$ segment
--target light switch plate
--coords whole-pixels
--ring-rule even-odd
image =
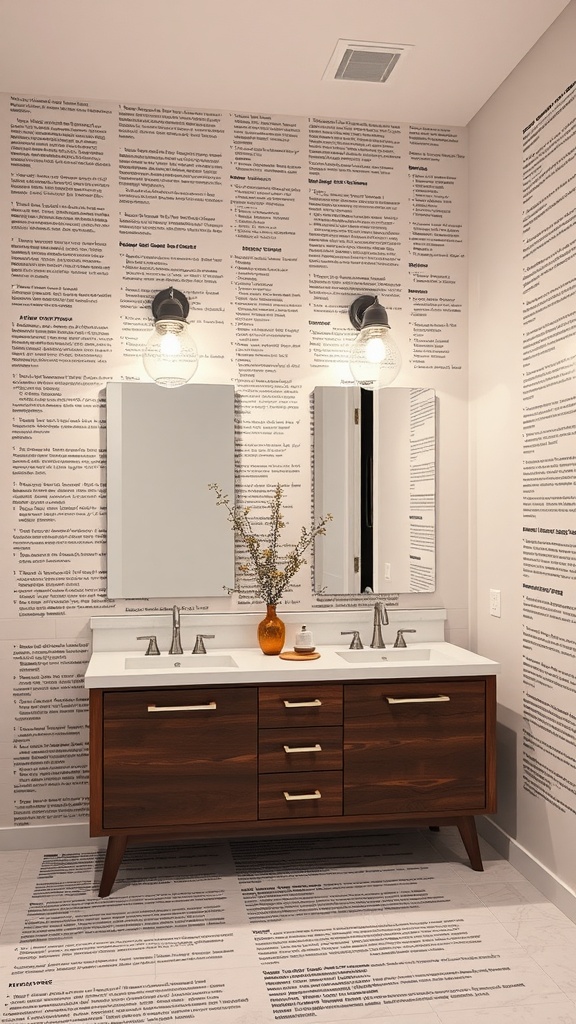
[[[501,593],[499,589],[490,589],[490,616],[501,617]]]

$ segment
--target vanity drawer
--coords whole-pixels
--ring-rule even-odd
[[[230,717],[231,721],[236,720],[241,724],[255,721],[256,707],[256,689],[248,687],[215,688],[185,687],[105,692],[103,699],[103,721],[145,719],[151,722],[165,722],[183,717],[197,717],[204,715],[211,721]]]
[[[278,773],[260,776],[259,785],[259,819],[283,819],[340,816],[342,812],[342,773],[337,771],[330,772],[316,772]]]
[[[338,770],[342,768],[342,749],[343,731],[341,727],[310,727],[259,730],[259,772],[264,773]]]
[[[338,726],[342,724],[343,708],[343,686],[311,682],[292,685],[261,687],[259,691],[259,727],[278,728],[296,726]]]

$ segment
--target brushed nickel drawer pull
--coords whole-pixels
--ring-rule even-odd
[[[313,793],[301,794],[291,794],[286,791],[282,792],[286,800],[287,801],[291,801],[312,800],[321,799],[321,792],[316,789]]]
[[[148,712],[166,712],[189,711],[216,710],[217,706],[216,702],[213,701],[205,704],[185,706],[166,706],[148,705]]]
[[[321,745],[317,743],[313,746],[291,747],[285,744],[284,749],[286,753],[318,752],[320,752],[322,749]]]
[[[438,696],[426,697],[419,697],[397,698],[385,696],[385,700],[390,704],[411,703],[422,703],[443,702],[450,701],[450,697],[445,695],[436,695]]]
[[[314,700],[298,702],[286,700],[283,702],[286,708],[316,707],[321,706],[322,702],[318,699],[314,699]]]

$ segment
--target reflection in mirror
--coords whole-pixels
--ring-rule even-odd
[[[319,517],[330,511],[334,516],[330,530],[314,543],[314,588],[317,593],[334,594],[433,592],[435,588],[435,394],[432,389],[388,388],[373,392],[356,387],[319,387],[314,390],[314,514]]]
[[[109,597],[178,598],[224,596],[223,586],[234,587],[234,538],[227,522],[214,514],[214,497],[207,484],[217,481],[231,497],[234,492],[234,388],[230,385],[187,385],[171,390],[152,384],[136,382],[132,383],[109,383],[106,388],[107,426],[107,489],[108,535],[107,593]]]

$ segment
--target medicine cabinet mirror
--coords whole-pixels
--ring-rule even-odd
[[[388,388],[373,392],[356,387],[319,387],[314,390],[314,511],[317,518],[331,512],[334,517],[325,536],[316,539],[314,555],[314,588],[317,593],[334,594],[434,592],[435,586],[435,490],[436,414],[435,393],[432,389]]]
[[[106,388],[107,428],[107,594],[113,598],[178,598],[224,596],[226,586],[234,587],[234,535],[225,517],[216,514],[215,497],[208,484],[216,481],[231,498],[234,493],[234,386],[193,384],[169,389],[146,383],[109,383]]]

